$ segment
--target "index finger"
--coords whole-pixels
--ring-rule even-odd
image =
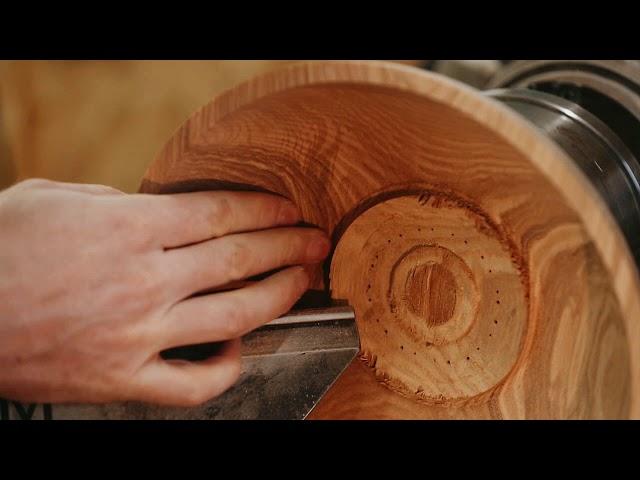
[[[271,194],[256,192],[222,191],[210,191],[159,195],[143,194],[130,195],[126,201],[144,220],[145,225],[152,230],[153,235],[163,248],[173,248],[200,242],[232,233],[251,231],[294,224],[300,220],[300,214],[295,205],[286,198]]]

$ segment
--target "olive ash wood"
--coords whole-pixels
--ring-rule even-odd
[[[299,64],[247,82],[214,99],[185,122],[150,166],[141,185],[141,192],[157,193],[230,188],[270,191],[294,200],[307,223],[320,226],[332,235],[335,250],[315,279],[314,289],[327,289],[334,298],[349,300],[356,312],[363,351],[314,410],[311,418],[640,418],[640,281],[628,247],[603,201],[584,176],[557,146],[509,108],[466,86],[415,68],[381,62],[319,62]]]

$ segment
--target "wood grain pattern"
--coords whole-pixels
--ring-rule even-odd
[[[362,342],[362,355],[339,380],[312,414],[312,418],[640,418],[640,323],[640,284],[636,268],[621,234],[600,198],[569,158],[516,114],[469,88],[436,75],[382,62],[322,62],[302,64],[241,84],[198,111],[178,131],[148,170],[140,190],[155,193],[217,188],[248,188],[276,192],[297,202],[306,221],[320,226],[333,234],[335,249],[314,287],[329,288],[334,297],[348,299],[355,308]]]

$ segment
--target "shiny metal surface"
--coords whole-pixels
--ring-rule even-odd
[[[577,164],[604,198],[622,230],[638,265],[640,266],[640,165],[631,151],[609,127],[596,117],[578,105],[562,98],[541,92],[524,89],[502,89],[487,91],[486,95],[501,101],[519,113],[559,145]]]
[[[489,82],[486,89],[525,89],[542,91],[575,103],[599,119],[624,142],[636,158],[640,160],[640,61],[636,60],[527,60],[512,62],[497,73]]]
[[[347,306],[333,306],[326,308],[318,308],[299,310],[294,310],[283,316],[275,319],[266,325],[276,325],[293,324],[307,322],[313,322],[330,321],[342,319],[355,319],[355,314],[352,308]]]
[[[638,119],[640,116],[640,61],[636,60],[520,60],[511,63],[497,72],[484,88],[490,89],[503,88],[512,88],[516,89],[529,88],[538,83],[550,81],[569,84],[578,87],[590,87],[618,101],[632,112]]]

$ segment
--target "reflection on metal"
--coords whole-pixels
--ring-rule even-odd
[[[516,61],[501,70],[487,85],[492,88],[486,94],[503,102],[527,119],[564,150],[575,162],[603,197],[622,230],[639,267],[640,265],[640,155],[640,62],[616,60],[540,60],[536,61]]]
[[[636,60],[527,60],[513,62],[500,70],[496,74],[487,85],[488,89],[502,88],[529,89],[537,84],[551,82],[573,86],[576,95],[581,87],[587,87],[597,91],[626,107],[635,117],[640,119],[640,61]]]

